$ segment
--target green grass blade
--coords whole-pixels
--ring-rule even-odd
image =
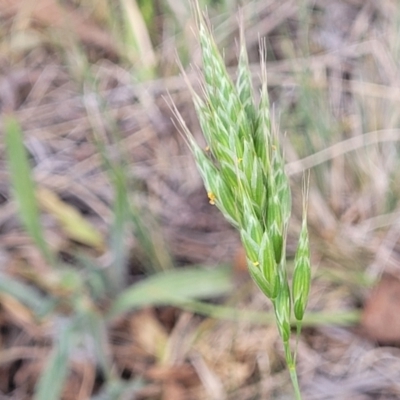
[[[212,269],[203,269],[194,267],[180,270],[173,270],[155,275],[127,289],[118,297],[112,305],[108,316],[112,318],[129,310],[151,305],[178,304],[192,299],[196,299],[219,296],[233,289],[231,269],[226,267],[220,267]]]
[[[59,335],[57,344],[55,345],[49,360],[40,378],[35,391],[34,400],[53,400],[60,399],[65,382],[68,373],[69,357],[76,340],[74,331],[75,327],[75,321],[69,321],[68,325],[61,330]]]
[[[85,254],[78,254],[76,255],[77,263],[83,270],[83,274],[85,285],[88,290],[90,294],[91,299],[96,302],[103,300],[108,295],[110,295],[110,280],[107,268],[99,268],[98,263],[93,259]]]
[[[212,304],[194,300],[180,304],[179,308],[201,315],[216,319],[233,321],[248,322],[258,325],[272,325],[276,323],[276,317],[274,312],[257,311],[249,309],[240,309],[228,306]],[[349,311],[340,311],[334,312],[330,311],[312,312],[305,314],[302,323],[303,326],[312,327],[325,326],[353,326],[359,323],[361,318],[361,312],[357,310],[351,310]],[[297,326],[298,322],[294,317],[290,320],[292,328]]]
[[[120,291],[124,286],[126,281],[127,267],[127,261],[129,250],[126,241],[127,229],[132,229],[142,251],[143,263],[146,270],[152,273],[175,268],[174,264],[169,250],[159,225],[155,217],[150,210],[136,204],[135,196],[132,196],[132,186],[127,182],[129,181],[123,160],[119,163],[112,162],[103,148],[102,151],[104,163],[108,173],[114,189],[115,197],[113,210],[114,220],[111,227],[110,246],[113,256],[113,267],[110,271],[109,281],[114,291]],[[121,150],[121,155],[126,158]]]
[[[126,232],[129,221],[129,204],[126,177],[122,167],[114,166],[110,167],[109,174],[113,184],[115,195],[113,211],[114,218],[110,232],[110,247],[113,257],[113,268],[108,273],[111,285],[111,289],[116,292],[124,288],[127,269],[128,247],[126,243]]]
[[[45,297],[41,295],[39,291],[8,276],[0,273],[0,293],[8,294],[28,307],[33,311],[37,318],[41,319],[40,318],[44,316],[53,308],[54,304],[54,300]]]
[[[84,326],[82,330],[87,332],[93,342],[93,347],[97,361],[98,365],[100,366],[105,377],[109,377],[111,369],[111,365],[109,357],[111,353],[110,349],[108,348],[107,335],[107,331],[104,319],[103,320],[102,316],[91,310],[87,310],[80,316],[83,317],[82,324],[83,322]]]
[[[127,270],[128,247],[126,237],[132,231],[140,247],[140,257],[146,271],[151,273],[174,268],[174,264],[168,247],[156,218],[147,208],[138,205],[136,193],[140,191],[136,186],[137,182],[128,174],[130,156],[121,143],[122,136],[117,122],[107,106],[106,102],[99,95],[97,99],[99,108],[112,133],[112,145],[116,151],[117,157],[109,152],[110,149],[98,133],[96,125],[93,125],[94,139],[110,181],[113,187],[114,197],[113,215],[114,219],[112,224],[109,245],[113,256],[112,267],[108,268],[109,273],[108,287],[114,291],[119,291],[125,286]]]
[[[120,380],[107,382],[107,383],[101,391],[100,393],[92,397],[91,396],[91,400],[108,400],[112,399],[115,400],[132,399],[136,398],[135,393],[141,389],[146,385],[143,380],[139,378],[133,380],[126,382]]]
[[[21,128],[15,118],[7,115],[4,119],[4,123],[6,138],[6,146],[7,160],[10,176],[15,198],[18,204],[19,211],[19,215],[26,230],[49,263],[53,264],[53,258],[45,241],[41,224],[38,206],[36,201],[34,184],[31,175],[31,169],[28,160],[27,153],[23,144],[23,140]]]
[[[151,273],[174,269],[175,267],[168,245],[163,235],[160,225],[151,210],[137,204],[133,198],[130,205],[131,209],[130,217],[133,223],[135,236],[144,252],[144,261],[146,270]]]

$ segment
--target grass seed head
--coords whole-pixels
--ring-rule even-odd
[[[239,232],[245,249],[249,273],[262,292],[273,302],[278,329],[284,343],[286,359],[293,377],[295,366],[290,349],[289,340],[291,331],[292,298],[295,317],[300,322],[304,315],[308,299],[310,284],[310,261],[305,202],[302,228],[295,260],[293,279],[291,289],[287,278],[285,249],[288,224],[291,213],[291,193],[278,138],[271,123],[263,46],[261,54],[261,91],[258,106],[254,102],[252,81],[242,28],[236,83],[232,81],[210,31],[202,15],[197,1],[194,2],[203,64],[202,97],[196,94],[190,85],[196,110],[207,144],[207,152],[203,151],[196,143],[180,115],[176,115],[194,155],[207,192],[210,203],[218,207],[225,217]],[[296,379],[292,379],[298,398],[300,393]]]
[[[278,138],[271,123],[267,86],[265,62],[262,61],[261,88],[259,104],[255,105],[253,94],[252,78],[249,66],[242,29],[236,82],[234,83],[226,69],[223,58],[219,52],[209,29],[200,11],[198,3],[195,3],[198,28],[198,35],[202,53],[202,98],[191,89],[196,110],[207,144],[207,152],[203,151],[196,143],[179,115],[178,119],[194,155],[211,204],[217,206],[229,222],[238,229],[245,249],[250,274],[263,293],[273,301],[279,331],[285,343],[289,340],[292,298],[296,318],[302,320],[307,303],[310,281],[310,265],[307,226],[304,220],[296,256],[291,296],[286,269],[285,249],[288,224],[291,212],[291,193]]]
[[[236,84],[234,84],[227,71],[222,57],[218,50],[211,33],[199,10],[197,10],[198,34],[202,53],[203,71],[202,91],[205,98],[200,98],[197,94],[193,94],[195,106],[204,135],[212,156],[210,157],[193,142],[193,138],[188,139],[206,187],[211,205],[215,204],[232,224],[240,230],[242,239],[256,283],[263,286],[263,291],[271,298],[276,298],[278,287],[278,266],[284,253],[284,222],[277,187],[281,188],[283,180],[274,167],[281,168],[283,173],[284,164],[280,159],[271,164],[279,155],[279,144],[276,140],[273,150],[266,77],[264,72],[261,93],[261,98],[257,108],[254,103],[252,80],[242,29]],[[260,280],[266,281],[261,285]],[[291,192],[287,190],[288,197]]]

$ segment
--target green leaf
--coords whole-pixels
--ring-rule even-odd
[[[113,259],[113,272],[108,274],[110,278],[108,288],[115,292],[121,290],[124,286],[127,273],[127,269],[128,247],[125,240],[127,228],[129,223],[129,212],[130,214],[128,197],[127,180],[125,172],[122,166],[116,166],[108,169],[113,185],[115,196],[113,210],[114,219],[110,231],[110,235],[109,244]]]
[[[53,265],[53,256],[50,252],[44,237],[42,227],[40,223],[40,217],[36,199],[34,186],[31,175],[31,170],[28,160],[27,153],[23,144],[22,131],[16,119],[12,116],[4,116],[4,124],[6,136],[5,140],[6,146],[7,162],[10,173],[11,184],[14,191],[14,195],[18,205],[19,215],[26,230],[49,263]]]
[[[115,400],[132,399],[136,398],[135,394],[141,389],[145,386],[145,382],[141,378],[137,378],[126,382],[121,380],[109,380],[102,388],[99,394],[92,397],[91,396],[91,400]]]
[[[231,272],[230,268],[219,266],[217,268],[211,269],[197,268],[195,267],[168,271],[152,276],[137,284],[133,285],[122,293],[113,303],[107,317],[115,317],[127,311],[140,308],[146,306],[173,304],[178,304],[188,300],[206,298],[219,296],[233,289]]]
[[[102,316],[86,306],[86,302],[83,302],[83,305],[79,311],[79,319],[81,336],[85,337],[85,332],[89,336],[85,339],[90,338],[91,342],[90,348],[94,351],[98,365],[100,366],[105,377],[110,377],[111,366],[110,357],[111,352],[109,348],[107,337],[107,328],[104,320]]]
[[[107,295],[110,295],[111,287],[110,283],[109,270],[112,268],[99,268],[97,260],[91,258],[87,255],[78,253],[75,257],[79,266],[83,268],[82,279],[84,279],[85,285],[90,293],[90,297],[95,301],[103,300]]]
[[[49,359],[36,387],[35,390],[34,400],[39,400],[60,399],[68,372],[69,358],[71,352],[76,343],[75,326],[75,320],[69,320],[66,327],[60,330],[57,343],[55,344]]]
[[[54,300],[45,297],[37,290],[32,287],[20,282],[15,279],[4,274],[0,273],[0,292],[5,293],[11,296],[19,301],[29,308],[35,313],[37,318],[43,317],[52,309],[55,304]]]

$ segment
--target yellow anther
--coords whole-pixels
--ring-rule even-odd
[[[216,195],[215,197],[214,193],[210,192],[207,193],[209,199],[209,203],[212,205],[215,205]]]
[[[275,150],[276,152],[277,148],[276,146],[272,144],[271,147],[274,152]]]
[[[243,158],[239,158],[237,159],[238,163],[241,163],[243,160]]]
[[[210,148],[209,146],[206,146],[204,150],[207,152],[211,149]]]
[[[253,262],[252,262],[254,266],[258,266],[259,264],[259,262],[257,261]]]

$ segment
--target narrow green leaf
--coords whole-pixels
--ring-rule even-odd
[[[22,131],[16,119],[12,116],[4,116],[4,127],[6,136],[5,140],[6,144],[7,162],[10,174],[11,183],[18,206],[20,218],[26,230],[41,251],[43,255],[50,264],[53,264],[53,256],[50,251],[44,238],[42,227],[40,223],[40,218],[33,181],[31,175],[31,169],[28,160],[28,156],[23,144]]]
[[[111,351],[108,344],[107,335],[107,328],[104,319],[101,315],[90,309],[85,309],[80,314],[82,327],[80,330],[82,335],[87,333],[92,342],[92,347],[95,353],[98,365],[100,366],[105,377],[110,378],[111,365],[110,358]]]
[[[35,389],[34,400],[53,400],[60,399],[63,388],[68,374],[69,358],[71,352],[76,342],[75,331],[75,321],[71,320],[67,322],[67,326],[61,330],[57,338],[57,342],[54,346],[51,355]]]
[[[209,269],[199,268],[187,268],[179,270],[172,270],[157,274],[139,283],[132,286],[126,290],[114,301],[108,314],[109,317],[115,317],[127,311],[150,305],[178,304],[191,299],[198,299],[219,296],[232,290],[232,281],[231,270],[226,267],[219,266],[218,268]]]
[[[38,318],[44,317],[53,307],[55,305],[55,301],[44,296],[37,290],[34,288],[18,281],[0,272],[0,292],[5,293],[11,296],[19,301],[29,308],[35,313]]]
[[[131,206],[130,218],[134,226],[135,235],[144,251],[146,258],[146,267],[148,271],[155,272],[174,269],[175,268],[173,260],[159,223],[157,219],[148,208],[139,205],[132,201]]]
[[[136,398],[135,394],[141,389],[145,386],[145,382],[141,378],[137,378],[129,381],[115,380],[110,380],[104,385],[99,393],[91,397],[91,400],[119,400],[134,399]]]
[[[109,243],[113,259],[113,266],[107,270],[109,277],[109,287],[113,293],[116,293],[124,287],[126,281],[127,269],[128,248],[126,240],[127,229],[129,224],[129,213],[130,213],[128,197],[128,190],[125,172],[122,167],[115,165],[109,172],[114,190],[114,200],[113,213],[114,219],[111,226]]]

